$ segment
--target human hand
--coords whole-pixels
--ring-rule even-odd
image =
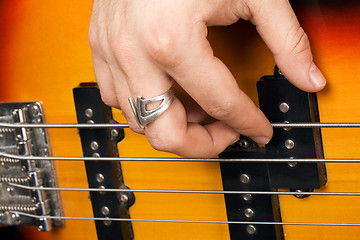
[[[301,27],[287,0],[176,0],[172,1],[166,0],[95,0],[90,26],[89,37],[96,77],[99,85],[103,101],[108,105],[122,109],[131,129],[136,132],[145,134],[154,149],[171,152],[187,157],[196,157],[207,158],[218,154],[239,138],[240,134],[251,137],[256,142],[266,144],[272,136],[272,128],[265,116],[239,88],[228,68],[215,56],[207,39],[207,27],[217,25],[230,25],[241,18],[252,22],[271,51],[278,66],[289,81],[302,90],[312,92],[321,90],[327,82],[318,68],[314,64],[307,35]],[[170,89],[175,80],[196,102],[200,107],[185,107],[177,98],[161,116],[141,129],[136,122],[128,101],[129,96],[134,99],[138,96],[149,98],[161,95]],[[204,112],[219,121],[203,126],[199,124],[205,116]],[[151,103],[147,107],[154,108],[156,103]]]

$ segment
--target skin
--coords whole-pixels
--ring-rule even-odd
[[[273,54],[276,63],[288,80],[297,87],[305,91],[312,92],[321,90],[326,85],[326,80],[314,63],[307,35],[301,27],[288,1],[284,0],[154,0],[95,0],[90,24],[89,37],[96,77],[99,85],[103,101],[108,105],[122,109],[131,129],[146,136],[153,147],[158,150],[171,152],[185,157],[208,158],[216,155],[239,138],[240,134],[251,137],[256,142],[265,144],[272,138],[272,127],[264,115],[240,89],[228,68],[215,56],[207,39],[207,26],[229,25],[241,19],[251,21]],[[138,96],[148,98],[164,94],[173,84],[175,80],[190,96],[196,102],[186,107],[176,98],[169,108],[158,118],[146,126],[144,130],[138,127],[128,101],[129,96],[134,99]],[[219,121],[203,126],[199,124],[207,114]],[[157,106],[153,104],[146,106],[151,109]]]

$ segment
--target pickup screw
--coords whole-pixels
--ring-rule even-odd
[[[108,215],[110,211],[108,207],[106,206],[102,206],[101,209],[101,213],[104,215]]]
[[[281,103],[279,107],[281,112],[285,113],[289,111],[289,107],[290,108],[288,104],[283,102],[284,103]]]
[[[240,181],[245,184],[249,183],[250,179],[250,177],[246,174],[242,174],[240,177]]]
[[[288,165],[292,168],[296,167],[298,163],[296,162],[288,162]],[[292,160],[295,158],[291,157],[289,158]]]
[[[249,142],[245,139],[241,139],[239,142],[239,146],[242,148],[248,148],[249,146]]]
[[[286,128],[282,128],[286,131],[290,131],[292,129],[288,127],[284,127]],[[290,122],[288,121],[284,121],[284,123],[288,124]]]
[[[285,142],[285,147],[290,150],[294,148],[295,144],[293,140],[289,139],[288,138]]]
[[[101,195],[105,195],[107,193],[104,191],[99,191],[100,196]],[[105,189],[105,187],[103,186],[99,186],[99,189]]]
[[[95,152],[95,153],[92,154],[92,157],[100,157],[100,154]]]
[[[256,227],[253,225],[247,225],[246,230],[248,233],[248,234],[252,235],[256,233]]]
[[[115,136],[116,138],[119,134],[118,130],[114,129],[112,129],[111,132],[111,136],[115,138]]]
[[[103,221],[105,226],[110,226],[112,224],[111,220],[105,220]]]
[[[89,120],[88,119],[87,124],[94,124],[94,121],[93,120]]]
[[[97,175],[96,173],[96,178],[97,182],[101,183],[102,182],[104,181],[104,177],[103,174],[99,173]]]
[[[44,228],[41,224],[39,227],[38,225],[38,230],[39,232],[43,231]]]
[[[252,199],[252,195],[250,194],[242,194],[242,198],[246,201],[250,201]]]
[[[95,151],[98,150],[99,146],[99,145],[96,141],[92,141],[90,144],[91,149]]]
[[[254,216],[254,211],[250,208],[246,208],[244,211],[244,215],[248,218],[250,218]]]
[[[121,202],[125,202],[124,203],[128,202],[129,199],[127,195],[123,194],[120,196],[120,198]]]
[[[89,118],[91,118],[93,116],[93,112],[91,108],[87,108],[85,111],[85,116]]]

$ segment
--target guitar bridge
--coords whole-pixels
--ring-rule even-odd
[[[37,188],[41,186],[48,187],[56,187],[56,181],[54,167],[52,161],[39,161],[18,159],[14,158],[0,157],[0,224],[11,226],[19,225],[28,226],[37,226],[39,231],[49,231],[52,226],[60,227],[64,225],[63,220],[50,220],[45,217],[40,219],[32,218],[18,214],[17,212],[30,213],[40,216],[62,216],[62,212],[59,195],[57,191],[44,191]],[[44,128],[22,128],[4,127],[0,129],[0,152],[10,154],[21,156],[50,156],[50,150],[47,138],[47,134]],[[44,122],[44,117],[41,105],[37,102],[27,102],[25,103],[0,103],[0,122],[9,124],[24,123],[36,123],[40,124]],[[27,189],[17,186],[20,184],[27,187]],[[28,189],[34,187],[37,189]]]

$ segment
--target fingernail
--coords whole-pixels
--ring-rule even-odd
[[[254,141],[260,144],[264,144],[264,145],[268,144],[271,139],[267,137],[262,136],[260,137],[251,137]]]
[[[314,86],[318,89],[319,89],[323,88],[326,84],[326,80],[325,78],[317,66],[313,62],[310,67],[309,73],[310,79]]]

